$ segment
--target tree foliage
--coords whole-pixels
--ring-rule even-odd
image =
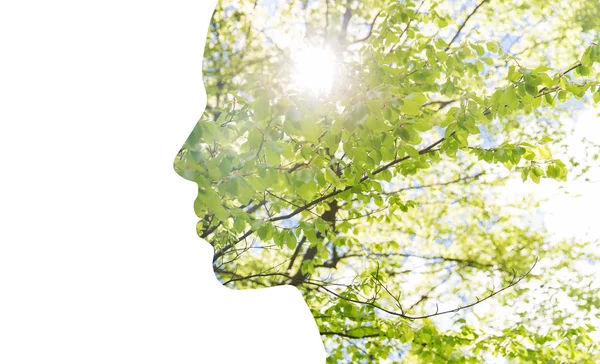
[[[242,289],[288,284],[299,287],[312,310],[329,354],[328,363],[406,362],[411,363],[477,363],[493,357],[528,363],[595,362],[600,359],[598,346],[589,336],[595,329],[587,318],[598,314],[598,284],[577,266],[583,261],[596,260],[593,242],[550,238],[544,229],[531,223],[537,202],[532,198],[511,199],[515,178],[538,184],[582,178],[597,158],[597,152],[580,161],[566,155],[562,142],[569,131],[565,120],[586,104],[600,101],[599,75],[600,45],[594,42],[599,27],[595,1],[577,0],[568,4],[555,0],[512,1],[308,0],[220,0],[210,22],[204,56],[204,80],[208,98],[208,106],[175,161],[176,172],[199,185],[195,208],[198,234],[215,248],[214,270],[225,285]],[[295,58],[306,47],[329,49],[336,57],[334,81],[330,92],[314,92],[300,88],[294,80]]]

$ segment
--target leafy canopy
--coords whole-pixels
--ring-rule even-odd
[[[600,99],[598,79],[600,46],[593,41],[599,29],[594,1],[497,1],[323,0],[221,0],[210,21],[204,57],[204,76],[208,106],[175,161],[176,172],[199,185],[194,209],[198,217],[197,233],[215,248],[214,269],[222,283],[240,289],[292,284],[301,290],[316,319],[329,354],[328,363],[406,362],[411,363],[477,363],[493,357],[528,363],[595,362],[600,359],[598,346],[589,336],[595,328],[587,318],[598,313],[598,284],[576,267],[593,256],[593,242],[550,239],[545,230],[531,224],[537,201],[531,197],[514,198],[514,179],[539,184],[583,178],[598,154],[579,159],[566,155],[562,141],[569,131],[567,122],[573,111]],[[301,89],[294,81],[294,62],[302,48],[327,48],[336,56],[331,93]]]

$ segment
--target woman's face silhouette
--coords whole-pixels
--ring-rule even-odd
[[[197,227],[198,234],[215,248],[214,269],[223,283],[238,288],[248,288],[284,284],[300,285],[311,272],[313,266],[331,259],[331,243],[327,243],[327,234],[335,234],[335,217],[339,202],[335,199],[314,203],[310,207],[293,212],[318,197],[319,180],[325,178],[322,170],[311,166],[317,158],[335,158],[336,135],[327,137],[328,145],[319,146],[319,135],[331,127],[336,109],[331,101],[337,91],[334,87],[334,78],[339,78],[336,42],[342,35],[341,24],[331,24],[325,35],[322,30],[313,29],[313,22],[290,23],[288,19],[301,19],[306,15],[322,15],[323,8],[311,6],[302,1],[234,1],[219,1],[211,19],[205,48],[203,68],[204,82],[208,97],[207,108],[177,156],[174,167],[179,175],[198,184],[198,196],[194,205],[199,221]],[[244,279],[266,269],[275,269],[269,276]],[[319,220],[305,219],[307,213],[317,216]],[[334,165],[328,173],[338,173]]]

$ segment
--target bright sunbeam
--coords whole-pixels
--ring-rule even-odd
[[[331,50],[323,48],[306,48],[296,54],[294,64],[294,74],[293,76],[295,84],[298,88],[316,93],[323,93],[328,94],[331,90],[333,82],[334,74],[335,58]]]

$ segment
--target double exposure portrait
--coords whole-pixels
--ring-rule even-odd
[[[199,237],[214,248],[213,268],[221,284],[234,289],[255,289],[288,284],[300,290],[317,323],[328,356],[327,363],[594,363],[600,360],[597,341],[599,285],[591,266],[598,261],[597,238],[556,233],[544,222],[542,190],[590,180],[598,164],[598,144],[584,135],[573,142],[580,114],[599,103],[600,11],[597,1],[516,0],[219,0],[209,23],[202,66],[207,107],[174,160],[176,173],[199,186],[194,206]],[[586,212],[571,211],[573,217]]]

